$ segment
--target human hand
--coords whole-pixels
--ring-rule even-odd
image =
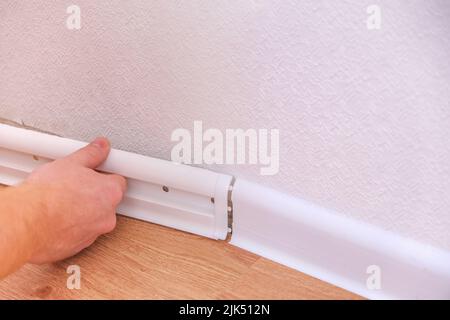
[[[34,171],[19,188],[33,199],[32,203],[36,208],[27,213],[33,216],[25,217],[33,233],[34,244],[29,262],[36,263],[45,263],[60,260],[76,254],[93,243],[100,235],[112,231],[116,224],[116,208],[121,201],[126,190],[126,179],[117,175],[100,173],[94,170],[107,158],[111,146],[106,138],[97,138],[93,143],[64,158],[46,164]]]

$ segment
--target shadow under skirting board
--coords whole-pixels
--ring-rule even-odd
[[[398,235],[368,224],[345,217],[294,197],[237,178],[233,191],[233,227],[232,244],[350,291],[371,299],[450,299],[450,252],[439,249]]]

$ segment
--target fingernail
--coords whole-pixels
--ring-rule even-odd
[[[104,148],[107,147],[108,142],[107,141],[105,138],[99,137],[95,139],[92,143],[92,145],[96,146],[100,148]]]

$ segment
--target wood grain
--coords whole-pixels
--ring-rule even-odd
[[[216,241],[164,227],[124,217],[119,217],[116,231],[99,238],[95,244],[76,256],[61,262],[48,265],[27,265],[0,282],[0,299],[356,299],[360,297],[346,291],[228,244],[222,241]],[[81,269],[81,289],[77,290],[66,289],[67,276],[66,270],[69,265],[78,265]]]

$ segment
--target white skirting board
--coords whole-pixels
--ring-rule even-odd
[[[394,234],[364,223],[347,218],[304,201],[240,179],[236,180],[232,193],[233,177],[171,162],[113,149],[106,161],[98,170],[124,175],[128,180],[129,188],[118,210],[122,214],[215,239],[225,239],[229,231],[229,210],[233,209],[231,244],[268,258],[368,298],[377,299],[409,298],[414,299],[450,299],[450,253]],[[51,160],[63,157],[87,144],[38,132],[0,124],[0,183],[10,185],[20,183],[34,169]],[[368,279],[373,280],[373,267],[380,271],[378,279],[379,289],[367,287]]]
[[[238,179],[233,189],[233,229],[232,244],[298,270],[345,289],[371,299],[450,299],[450,253],[397,235],[370,225],[344,217],[304,201],[246,181]],[[379,282],[373,282],[374,276],[378,277]]]
[[[175,228],[215,239],[226,239],[229,231],[228,215],[230,188],[234,177],[194,167],[188,166],[118,150],[112,149],[108,158],[98,169],[105,172],[120,174],[128,179],[128,189],[123,200],[118,209],[121,214]],[[35,168],[48,162],[65,156],[86,145],[86,143],[8,125],[0,124],[0,183],[8,185],[16,185],[26,178]]]

